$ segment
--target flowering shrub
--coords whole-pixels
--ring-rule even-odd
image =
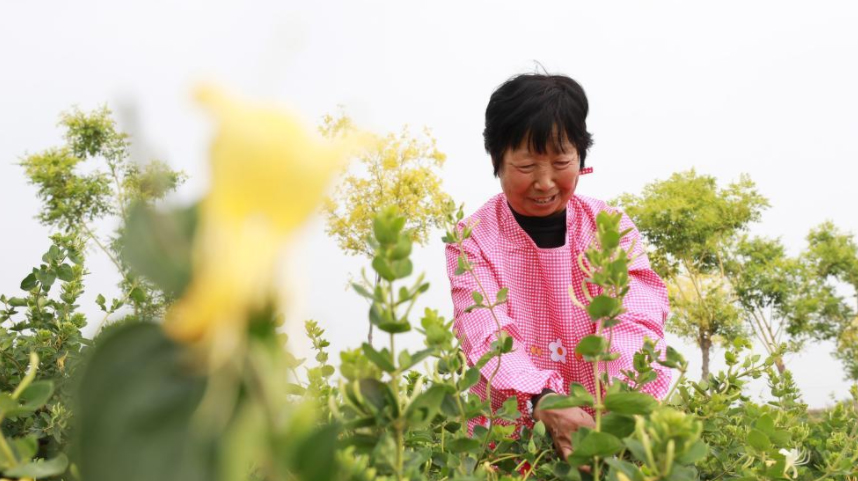
[[[379,280],[355,282],[354,291],[369,301],[367,318],[384,337],[383,348],[366,343],[340,353],[339,374],[332,365],[321,322],[307,321],[304,328],[315,352],[314,362],[297,359],[286,350],[272,267],[278,259],[280,245],[317,205],[329,180],[360,139],[322,140],[287,113],[234,99],[215,90],[205,90],[200,97],[213,112],[219,127],[212,147],[213,189],[196,205],[168,210],[131,205],[118,245],[131,277],[166,299],[164,323],[128,322],[109,325],[91,345],[73,336],[85,320],[72,309],[81,289],[80,241],[60,236],[23,286],[29,297],[3,298],[5,321],[26,305],[26,325],[36,336],[4,349],[4,383],[0,401],[0,469],[5,477],[98,480],[194,480],[531,479],[641,481],[796,479],[804,480],[845,479],[858,475],[858,413],[855,402],[844,401],[824,412],[808,412],[788,370],[780,373],[772,356],[765,359],[749,351],[750,343],[739,337],[726,352],[727,369],[698,382],[685,379],[686,361],[674,350],[656,351],[654,342],[644,341],[624,379],[608,378],[606,364],[613,361],[611,329],[619,322],[628,281],[629,252],[620,247],[619,214],[598,215],[596,241],[579,263],[599,294],[584,305],[597,331],[574,346],[552,347],[554,356],[580,355],[591,364],[597,381],[593,392],[574,382],[566,395],[545,397],[541,409],[583,406],[593,410],[596,426],[573,433],[574,452],[566,459],[558,455],[543,423],[523,423],[514,397],[493,412],[488,402],[469,392],[490,360],[498,367],[515,345],[499,324],[490,350],[472,366],[465,360],[451,321],[432,308],[417,315],[412,308],[429,287],[411,261],[413,238],[396,208],[383,209],[372,221],[372,270]],[[34,379],[38,375],[60,380],[70,360],[43,343],[70,339],[87,355],[66,404],[75,426],[71,444],[51,450],[45,439],[55,434],[52,391],[61,384]],[[474,226],[457,227],[464,217],[461,209],[448,215],[444,241],[460,247],[457,275],[473,275],[472,262],[461,248]],[[678,370],[678,380],[664,400],[657,400],[640,390],[655,379],[654,364]],[[502,289],[492,298],[478,289],[471,309],[495,310],[517,293]],[[749,379],[764,377],[769,381],[771,395],[765,403],[752,402],[744,390]],[[402,349],[399,336],[413,329],[422,334],[422,349]],[[468,421],[480,415],[489,421],[468,433]],[[48,297],[56,278],[62,282],[59,299]],[[36,351],[27,369],[20,352]],[[312,151],[314,163],[301,162]]]

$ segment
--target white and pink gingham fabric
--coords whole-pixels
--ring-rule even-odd
[[[593,365],[575,357],[574,348],[582,337],[595,333],[596,326],[585,311],[575,306],[569,297],[569,285],[573,287],[578,300],[586,304],[581,288],[583,276],[577,262],[578,255],[586,250],[593,242],[598,212],[611,209],[604,201],[573,195],[567,206],[567,242],[563,247],[540,249],[518,224],[509,208],[505,195],[501,193],[490,200],[459,227],[480,220],[463,247],[487,295],[487,302],[492,302],[501,287],[509,287],[508,301],[495,309],[500,325],[514,338],[514,352],[503,355],[501,367],[492,384],[492,405],[495,410],[510,396],[517,396],[522,417],[517,424],[532,424],[526,405],[531,396],[547,388],[567,395],[570,383],[578,381],[594,393]],[[611,377],[625,378],[619,371],[632,369],[632,356],[642,345],[645,336],[658,341],[657,348],[663,352],[665,348],[663,326],[669,311],[667,292],[664,283],[652,269],[642,247],[638,231],[624,213],[620,229],[633,228],[621,243],[626,249],[635,240],[634,254],[641,254],[630,266],[630,289],[624,300],[625,312],[620,323],[614,327],[611,350],[620,353],[619,359],[607,363]],[[464,312],[473,303],[472,292],[479,290],[471,274],[455,275],[459,251],[455,243],[446,246],[447,273],[450,278],[455,320],[454,325],[469,363],[473,365],[489,348],[496,335],[496,324],[487,308]],[[659,399],[666,395],[671,379],[670,369],[654,364],[659,377],[643,389]],[[483,367],[481,381],[470,390],[485,400],[486,381],[496,367],[496,358]],[[485,418],[471,419],[468,427],[471,434],[475,425],[487,423]],[[590,287],[591,296],[597,294],[596,287]]]

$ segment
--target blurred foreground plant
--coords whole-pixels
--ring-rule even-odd
[[[327,479],[334,468],[333,449],[310,450],[310,446],[334,446],[336,426],[316,427],[314,404],[290,404],[286,371],[295,364],[285,351],[285,337],[275,331],[282,319],[276,314],[274,271],[281,246],[321,202],[325,187],[353,148],[367,142],[354,136],[333,142],[318,138],[296,118],[282,110],[241,102],[213,88],[202,88],[197,97],[213,114],[218,125],[211,151],[211,190],[197,206],[160,212],[137,205],[129,213],[123,255],[134,268],[178,300],[168,310],[163,328],[150,324],[124,325],[109,329],[90,354],[79,390],[79,459],[82,477],[88,481],[151,479],[242,479],[252,473],[265,479],[287,479],[287,473],[306,479]]]

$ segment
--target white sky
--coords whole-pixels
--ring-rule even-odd
[[[32,218],[40,207],[17,162],[25,155],[59,144],[58,114],[75,104],[86,110],[106,102],[134,135],[140,157],[156,156],[191,175],[175,202],[196,198],[206,186],[206,150],[210,125],[190,99],[189,90],[198,80],[215,80],[254,98],[275,100],[299,109],[312,123],[341,103],[361,126],[383,132],[406,125],[431,127],[448,159],[443,175],[447,191],[471,213],[499,190],[481,140],[485,105],[493,89],[512,74],[533,70],[535,59],[551,71],[576,77],[588,93],[591,107],[589,125],[596,142],[587,159],[596,173],[581,180],[577,193],[607,199],[624,192],[639,192],[643,184],[692,167],[726,182],[748,172],[772,205],[754,232],[780,238],[796,253],[808,230],[826,219],[858,234],[852,185],[858,169],[858,65],[858,8],[851,2],[654,2],[405,2],[223,2],[7,1],[0,4],[0,292],[11,295],[48,246],[47,230]],[[366,332],[365,303],[342,287],[365,263],[340,254],[318,218],[307,225],[290,261],[290,326],[299,329],[303,319],[315,318],[328,330],[333,352],[358,345]],[[825,406],[831,393],[842,399],[847,392],[839,364],[829,357],[831,345],[815,345],[788,360],[809,405]],[[452,313],[441,242],[436,240],[416,253],[416,263],[432,284],[424,304]],[[114,295],[116,278],[106,257],[94,255],[88,264],[92,274],[81,304],[94,326],[101,317],[93,301],[97,294]],[[699,376],[699,352],[669,337],[692,361],[692,375]],[[419,337],[410,333],[399,346],[419,344]],[[768,392],[758,383],[753,392]]]

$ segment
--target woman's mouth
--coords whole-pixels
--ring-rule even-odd
[[[556,199],[557,195],[555,193],[555,195],[548,197],[531,198],[532,201],[538,205],[544,205],[548,204],[552,202]]]

